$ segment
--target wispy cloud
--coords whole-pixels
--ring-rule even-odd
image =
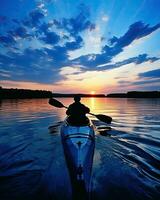
[[[139,72],[139,77],[153,78],[160,78],[160,69],[154,69],[156,70],[151,70],[146,72],[140,73]]]
[[[16,81],[2,80],[1,79],[0,84],[4,86],[2,87],[10,88],[14,88],[27,89],[31,89],[31,88],[36,90],[37,89],[43,89],[45,88],[46,90],[53,91],[54,87],[54,85],[48,84],[38,83],[34,82]]]
[[[105,63],[109,63],[113,58],[114,57],[124,51],[123,50],[123,49],[132,43],[132,42],[148,35],[160,28],[160,24],[154,25],[156,26],[151,27],[148,25],[143,24],[145,23],[140,22],[136,22],[130,26],[128,30],[122,37],[118,38],[114,36],[114,37],[109,40],[110,44],[110,47],[109,45],[105,45],[102,49],[101,53],[93,55],[97,58],[92,61],[88,59],[91,55],[82,56],[74,60],[77,62],[79,62],[79,64],[81,64],[85,66],[88,66],[88,68],[94,68]],[[115,67],[114,65],[113,68]]]

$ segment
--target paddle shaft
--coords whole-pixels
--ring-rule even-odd
[[[86,113],[91,115],[93,116],[96,116],[96,114],[90,113]]]

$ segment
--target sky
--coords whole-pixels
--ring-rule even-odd
[[[0,87],[9,88],[40,89],[66,93],[78,92],[88,93],[95,91],[95,93],[102,93],[125,92],[133,90],[143,91],[154,90],[160,90],[160,11],[160,0],[91,0],[86,1],[72,0],[0,0]]]

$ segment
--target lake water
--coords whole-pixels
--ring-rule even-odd
[[[127,200],[160,200],[160,99],[122,99],[100,98],[84,98],[82,102],[89,106],[93,113],[110,115],[113,119],[111,126],[112,130],[104,131],[100,134],[98,130],[96,134],[96,146],[93,165],[91,186],[92,188],[92,199],[105,200],[116,200],[120,199]],[[25,99],[23,100],[4,100],[0,102],[0,196],[0,200],[22,200],[43,199],[47,200],[52,199],[71,199],[71,192],[70,181],[67,168],[65,163],[59,130],[61,123],[65,117],[65,109],[54,108],[47,103],[48,99]],[[106,125],[92,117],[91,118],[98,129]],[[67,98],[61,98],[60,101],[67,105],[71,103],[73,99]],[[53,125],[52,132],[47,128]]]

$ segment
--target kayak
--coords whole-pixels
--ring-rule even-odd
[[[88,119],[88,124],[78,126],[70,125],[68,121],[66,119],[61,127],[61,136],[62,142],[66,163],[69,171],[72,187],[72,191],[74,199],[82,199],[82,195],[84,199],[88,199],[88,197],[90,193],[90,183],[94,152],[95,144],[95,134],[94,127],[91,121],[89,120]]]

